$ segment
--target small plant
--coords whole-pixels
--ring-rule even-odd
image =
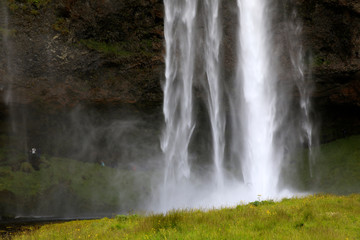
[[[128,220],[129,218],[129,216],[127,215],[118,215],[115,217],[115,221],[116,220],[119,222],[123,222]]]
[[[271,205],[276,203],[272,200],[266,200],[264,201],[258,201],[250,202],[250,204],[257,207],[257,206],[264,205]]]
[[[329,65],[329,61],[325,58],[327,57],[319,56],[315,56],[313,59],[313,64],[311,64],[315,67],[318,67],[326,65]]]
[[[81,44],[92,50],[109,55],[120,57],[128,57],[133,55],[133,53],[125,50],[125,44],[120,42],[116,43],[110,43],[102,42],[90,39],[82,39],[84,40],[80,40],[80,44]]]
[[[64,35],[69,33],[69,28],[68,30],[66,19],[64,18],[58,18],[54,24],[53,25],[53,29],[58,32],[59,32]]]
[[[27,4],[30,6],[35,7],[37,9],[39,9],[46,6],[49,2],[50,3],[51,0],[27,0]]]

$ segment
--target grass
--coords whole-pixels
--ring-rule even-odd
[[[15,195],[17,199],[21,199],[23,205],[31,204],[32,200],[37,198],[44,199],[41,201],[46,201],[46,197],[56,196],[57,192],[64,192],[67,194],[75,195],[77,201],[82,203],[81,205],[85,207],[98,206],[102,208],[124,211],[135,208],[139,202],[140,198],[139,192],[141,192],[141,197],[146,196],[148,189],[143,183],[140,190],[137,181],[149,183],[149,177],[147,172],[116,169],[91,163],[85,163],[74,160],[62,158],[49,158],[44,159],[39,171],[35,171],[24,162],[19,169],[15,171],[9,166],[0,166],[0,191],[5,190],[11,191]]]
[[[136,215],[128,216],[120,215],[113,219],[104,218],[100,220],[84,221],[78,221],[44,226],[37,230],[24,232],[14,237],[14,240],[39,239],[328,239],[360,239],[360,194],[347,196],[319,195],[296,199],[285,199],[277,203],[267,201],[256,204],[240,205],[235,208],[227,208],[218,210],[202,211],[198,210],[180,211],[174,211],[164,215],[140,216]]]
[[[347,194],[356,192],[360,192],[360,136],[353,136],[341,139],[322,145],[320,151],[319,156],[316,158],[313,169],[314,173],[314,183],[316,186],[315,190],[325,191],[330,193],[343,194]]]
[[[286,182],[300,191],[307,191],[320,192],[344,195],[354,193],[360,193],[360,136],[356,135],[336,140],[322,145],[314,150],[316,154],[310,167],[309,163],[308,156],[308,151],[303,151],[297,155],[292,163],[286,166],[285,170],[283,171],[284,177],[284,182]],[[312,172],[312,176],[310,176],[310,168]]]

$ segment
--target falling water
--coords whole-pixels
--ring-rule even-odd
[[[159,193],[160,198],[151,209],[157,211],[167,211],[173,208],[206,207],[233,205],[243,201],[257,200],[260,194],[263,198],[276,198],[296,194],[279,188],[282,169],[294,149],[287,142],[306,142],[311,146],[312,136],[312,128],[310,118],[310,89],[304,74],[305,68],[300,39],[300,29],[298,23],[288,24],[284,38],[289,39],[295,37],[298,41],[291,41],[287,50],[282,51],[291,61],[287,89],[280,81],[280,75],[288,69],[281,69],[280,59],[271,29],[273,29],[273,21],[268,0],[237,0],[238,12],[238,47],[237,55],[238,63],[233,70],[234,82],[224,78],[222,72],[222,33],[220,8],[221,0],[194,1],[190,0],[165,0],[166,80],[164,88],[164,113],[166,125],[161,142],[165,162],[163,183]],[[302,116],[300,126],[290,123],[293,117],[290,113],[291,104],[295,98],[290,94],[295,87],[300,94],[298,116]],[[206,148],[210,154],[201,155],[191,151],[191,147],[200,144],[193,139],[193,135],[198,136],[199,132],[204,135]],[[203,100],[206,106],[206,121],[198,121],[199,103]],[[210,134],[203,133],[208,126]],[[197,168],[192,164],[201,164]],[[301,131],[300,137],[296,136]]]
[[[275,89],[276,79],[276,74],[273,70],[271,63],[274,60],[270,54],[271,44],[271,40],[268,33],[269,25],[269,20],[267,14],[267,1],[261,0],[238,0],[240,29],[239,33],[240,45],[239,64],[242,74],[244,103],[237,103],[243,108],[240,113],[242,116],[243,136],[237,136],[243,138],[244,146],[244,158],[242,162],[244,181],[256,194],[268,197],[275,194],[279,172],[277,165],[278,161],[275,157],[274,140],[275,125],[276,118],[275,114],[276,108],[276,93]]]
[[[194,71],[194,28],[197,5],[197,0],[176,1],[170,0],[165,0],[165,23],[166,55],[166,68],[165,72],[166,82],[164,88],[164,105],[163,109],[165,118],[166,128],[161,143],[161,147],[165,155],[166,162],[164,179],[163,204],[167,202],[171,202],[170,198],[175,195],[168,191],[173,191],[173,187],[180,181],[186,180],[190,177],[189,154],[188,150],[189,144],[194,127],[193,112],[193,95],[192,91]]]
[[[292,66],[293,71],[292,75],[300,96],[300,105],[301,113],[300,111],[301,130],[301,134],[302,138],[300,140],[303,145],[307,145],[308,149],[309,169],[310,175],[312,178],[312,167],[314,160],[316,154],[314,153],[313,148],[317,143],[314,143],[315,138],[314,127],[310,117],[311,111],[311,106],[310,95],[313,89],[312,83],[309,78],[305,76],[305,71],[310,69],[306,66],[305,61],[304,50],[302,44],[302,37],[301,33],[302,29],[302,25],[298,19],[297,13],[295,9],[291,9],[289,12],[290,16],[288,16],[287,27],[290,58]]]
[[[219,187],[223,187],[224,182],[223,167],[225,144],[225,122],[222,101],[222,90],[220,76],[220,62],[219,58],[220,50],[221,34],[219,20],[219,0],[205,0],[205,10],[207,13],[205,21],[205,47],[204,51],[205,57],[205,65],[207,80],[207,90],[209,115],[211,124],[212,140],[215,184]]]
[[[16,31],[13,29],[11,29],[11,18],[9,12],[8,3],[5,1],[1,1],[0,4],[0,36],[2,41],[2,45],[4,50],[4,75],[0,76],[1,82],[1,89],[3,93],[3,99],[8,109],[8,114],[9,134],[13,137],[9,139],[9,145],[21,151],[25,154],[28,153],[27,130],[26,132],[27,124],[27,115],[26,110],[16,107],[19,96],[16,96],[13,92],[14,87],[17,74],[16,69],[17,68],[15,63],[16,59],[16,50],[14,42],[14,38]],[[9,153],[10,155],[13,153]],[[10,158],[11,156],[7,156]]]

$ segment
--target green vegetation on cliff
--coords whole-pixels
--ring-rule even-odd
[[[14,11],[19,10],[28,11],[32,14],[36,15],[39,14],[38,10],[48,5],[51,1],[52,0],[24,0],[20,1],[12,0],[8,0],[8,5],[10,9],[10,10]]]
[[[136,43],[132,42],[118,42],[110,43],[102,41],[98,41],[91,39],[84,39],[80,40],[80,44],[84,45],[89,49],[94,50],[100,53],[102,53],[108,56],[113,56],[121,58],[137,56],[141,56],[150,57],[156,55],[152,50],[153,43],[158,43],[159,41],[149,39],[140,41]]]
[[[235,208],[229,208],[218,210],[202,211],[198,210],[174,211],[164,215],[152,215],[147,217],[134,215],[130,216],[119,216],[113,219],[105,219],[89,221],[78,221],[44,226],[32,232],[25,232],[15,237],[14,240],[39,239],[302,239],[360,239],[360,195],[342,196],[317,195],[296,199],[285,199],[277,203],[266,201],[256,204],[240,205]]]
[[[81,40],[80,43],[92,50],[94,50],[98,52],[103,53],[107,55],[113,55],[119,57],[128,57],[133,55],[135,53],[128,51],[124,50],[124,44],[122,43],[114,43],[112,44],[104,42],[97,41],[89,39],[90,40]]]

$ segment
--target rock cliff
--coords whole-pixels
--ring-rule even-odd
[[[35,1],[29,0],[9,0],[2,5],[3,11],[0,32],[0,82],[4,93],[11,88],[13,102],[28,103],[37,102],[49,104],[53,106],[71,106],[81,102],[153,103],[161,105],[162,97],[161,82],[164,78],[163,45],[163,4],[161,0],[129,0],[125,1],[105,0],[62,0],[58,1],[44,0]],[[303,25],[304,47],[308,49],[312,57],[312,74],[316,87],[313,97],[316,105],[327,106],[334,105],[360,107],[360,3],[356,1],[330,0],[295,0],[296,6]],[[230,8],[235,1],[224,1],[223,22],[234,22],[234,14]],[[224,43],[229,46],[228,53],[232,50],[234,29],[225,24]],[[224,65],[234,64],[234,59],[229,53]],[[286,0],[278,0],[278,2],[286,8]]]
[[[159,81],[163,74],[163,35],[162,31],[163,13],[161,1],[79,1],[63,0],[61,1],[8,1],[7,6],[3,5],[3,18],[8,17],[8,24],[4,20],[0,29],[1,37],[0,77],[3,92],[9,92],[8,88],[12,88],[12,101],[19,103],[28,103],[37,102],[49,104],[53,106],[71,106],[81,102],[119,102],[124,103],[147,102],[161,102],[162,92]]]
[[[360,106],[360,44],[360,2],[356,1],[326,0],[321,1],[312,0],[308,1],[298,1],[297,5],[303,21],[304,27],[304,33],[306,37],[305,46],[312,51],[314,64],[313,75],[317,85],[317,89],[315,97],[325,97],[327,101],[339,104],[345,103]]]

